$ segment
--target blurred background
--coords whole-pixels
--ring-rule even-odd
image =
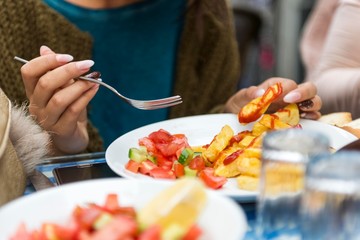
[[[298,82],[302,82],[304,78],[304,72],[299,53],[299,43],[303,26],[314,4],[315,0],[228,0],[233,10],[237,37],[241,59],[242,69],[239,81],[239,88],[247,87],[251,85],[256,85],[266,79],[273,76],[290,78]]]

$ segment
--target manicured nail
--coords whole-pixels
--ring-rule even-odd
[[[314,105],[313,101],[309,99],[310,100],[301,101],[303,102],[298,103],[299,108],[303,109],[307,110],[305,109],[309,109],[313,107]]]
[[[291,92],[287,94],[283,99],[283,101],[289,103],[293,103],[300,99],[301,98],[301,94],[298,92]]]
[[[88,69],[94,65],[94,61],[90,60],[82,60],[84,61],[76,62],[76,67],[80,70],[84,70]]]
[[[255,98],[258,97],[262,96],[265,92],[265,90],[263,89],[258,89],[255,93]]]
[[[90,73],[84,76],[87,76],[85,77],[93,78],[98,80],[101,76],[101,73],[97,71],[95,71]]]
[[[73,56],[72,56],[68,54],[57,54],[56,56],[56,60],[61,63],[66,63],[72,61],[74,59]]]
[[[48,47],[44,45],[43,44],[40,48],[40,53],[48,52],[52,52],[52,50]]]

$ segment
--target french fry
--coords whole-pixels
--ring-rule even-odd
[[[257,148],[251,148],[239,149],[229,148],[221,153],[221,157],[217,160],[214,166],[215,171],[215,175],[219,176],[230,177],[234,177],[240,174],[245,173],[250,173],[250,175],[259,176],[260,164],[261,149]]]
[[[252,191],[256,191],[258,188],[259,183],[259,179],[258,177],[243,175],[241,175],[236,178],[239,189],[240,188],[244,190]]]
[[[265,132],[269,130],[270,129],[259,122],[256,122],[253,127],[252,134],[254,136],[259,136],[263,134]]]
[[[220,133],[215,136],[213,140],[210,144],[208,148],[202,154],[206,162],[212,164],[217,158],[220,152],[226,148],[234,134],[234,133],[230,126],[226,125],[221,129]]]
[[[277,116],[268,114],[264,114],[262,118],[258,122],[265,126],[270,130],[277,130],[282,129],[291,128],[292,126],[279,120]]]
[[[266,91],[263,96],[256,98],[250,102],[242,108],[240,110],[238,114],[238,119],[241,124],[246,124],[255,121],[259,118],[260,118],[262,114],[266,112],[271,103],[275,100],[280,96],[282,92],[282,88],[280,83],[276,83],[275,85],[269,87]]]
[[[299,110],[297,104],[293,103],[288,105],[284,108],[277,111],[274,115],[278,116],[279,120],[292,126],[297,126],[295,125],[299,124],[300,119]]]

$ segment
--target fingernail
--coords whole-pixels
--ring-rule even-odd
[[[298,103],[299,108],[304,109],[309,109],[313,107],[314,105],[313,101],[309,99],[310,100],[301,101],[303,102]]]
[[[61,63],[66,63],[72,61],[74,59],[73,56],[72,56],[68,54],[57,54],[56,56],[56,60]]]
[[[80,70],[84,70],[88,69],[94,65],[94,61],[90,60],[82,60],[84,61],[76,62],[76,67]]]
[[[255,97],[258,97],[262,96],[265,92],[265,90],[263,89],[258,89],[255,93]]]
[[[283,99],[283,101],[289,103],[293,103],[300,99],[301,98],[301,94],[298,92],[291,92],[287,94]]]
[[[48,47],[44,45],[43,44],[40,48],[40,53],[48,52],[48,51],[52,52],[52,50]]]
[[[303,112],[305,113],[301,113],[300,116],[302,118],[306,118],[307,113]]]
[[[101,76],[101,73],[97,71],[95,71],[90,73],[84,76],[87,76],[85,77],[93,78],[98,80]]]

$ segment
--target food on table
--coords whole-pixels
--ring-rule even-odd
[[[203,231],[196,224],[197,221],[207,201],[205,189],[202,183],[194,179],[184,179],[165,189],[157,195],[145,206],[142,209],[138,210],[131,206],[119,206],[118,195],[114,193],[110,193],[106,196],[105,203],[101,205],[93,203],[75,206],[69,219],[66,224],[61,225],[57,223],[46,222],[42,224],[40,228],[35,230],[28,230],[24,224],[20,225],[15,233],[10,239],[15,240],[83,240],[110,239],[143,240],[168,239],[191,240],[199,239]]]
[[[281,84],[278,83],[268,88],[263,96],[255,99],[245,106],[239,112],[238,116],[240,124],[245,124],[260,119],[253,126],[252,130],[246,130],[238,133],[234,133],[233,129],[226,124],[211,142],[203,146],[189,146],[186,136],[182,134],[171,134],[163,129],[151,133],[150,135],[139,140],[140,148],[131,148],[129,152],[129,161],[125,167],[127,170],[137,173],[145,174],[155,178],[162,178],[173,179],[185,176],[197,176],[209,187],[216,189],[221,188],[226,182],[228,178],[237,177],[238,186],[242,189],[249,190],[256,190],[257,188],[260,171],[261,161],[261,148],[263,136],[269,131],[291,128],[302,128],[299,124],[300,119],[298,106],[295,104],[290,104],[274,113],[270,114],[264,114],[268,108],[270,104],[278,98],[282,92]]]
[[[191,147],[188,142],[187,137],[183,134],[171,134],[165,130],[161,129],[160,130],[153,132],[146,137],[139,139],[140,148],[129,148],[129,160],[125,166],[126,169],[134,173],[138,173],[151,176],[151,177],[159,179],[173,179],[180,178],[184,176],[189,176],[193,177],[197,176],[209,187],[215,189],[221,188],[226,183],[227,179],[224,177],[215,176],[214,169],[207,165],[203,156],[202,156],[204,149],[206,152],[207,147]]]
[[[352,116],[350,112],[335,112],[330,114],[322,115],[318,120],[318,121],[332,125],[339,127],[341,127],[346,124],[352,121]]]
[[[230,126],[226,125],[221,129],[221,130],[219,134],[216,135],[210,145],[203,152],[203,156],[206,162],[211,164],[217,161],[217,157],[222,150],[228,145],[234,134],[234,133]]]
[[[191,227],[195,224],[198,217],[205,207],[206,199],[205,187],[200,181],[193,178],[183,178],[173,185],[159,194],[149,202],[139,211],[138,220],[145,229],[151,226],[156,225],[161,227],[163,239],[181,239]]]
[[[277,83],[274,85],[269,87],[263,95],[259,97],[254,99],[251,101],[241,109],[240,110],[238,114],[238,118],[240,123],[244,124],[256,121],[258,119],[264,114],[272,102],[276,99],[281,95],[282,91],[281,83]]]
[[[321,116],[319,120],[318,121],[332,125],[342,128],[342,129],[347,131],[359,138],[360,138],[360,118],[357,119],[353,119],[351,113],[349,112],[334,112],[336,113],[332,113]]]
[[[261,149],[263,136],[269,131],[291,128],[300,127],[299,122],[300,120],[298,108],[296,104],[290,104],[283,108],[272,114],[263,114],[262,118],[257,122],[254,125],[251,131],[243,131],[234,136],[234,137],[230,144],[219,154],[219,158],[214,166],[215,171],[215,175],[227,177],[237,177],[237,181],[239,188],[246,190],[256,190],[258,185],[258,180],[260,172],[261,162]]]

